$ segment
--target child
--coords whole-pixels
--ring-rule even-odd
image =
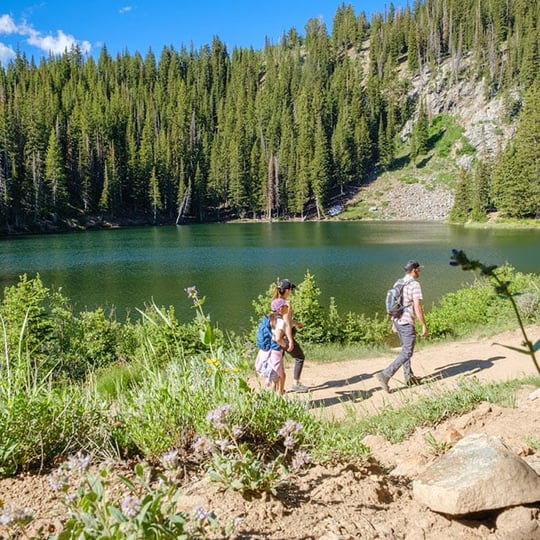
[[[256,358],[255,364],[256,370],[260,375],[266,378],[266,383],[268,387],[272,385],[275,391],[284,395],[285,387],[285,372],[283,362],[283,352],[286,347],[285,335],[286,325],[284,317],[289,308],[288,303],[282,299],[275,299],[271,305],[272,313],[269,315],[272,338],[272,343],[269,348],[260,348]]]

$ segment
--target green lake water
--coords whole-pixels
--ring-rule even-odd
[[[119,319],[153,301],[160,306],[173,305],[179,320],[189,320],[194,314],[184,289],[194,284],[206,298],[204,309],[221,328],[237,330],[250,326],[249,318],[253,316],[252,301],[278,278],[286,277],[297,283],[310,271],[321,291],[320,303],[326,307],[333,296],[341,313],[352,311],[369,315],[383,312],[386,289],[402,274],[402,266],[410,258],[418,259],[425,267],[421,277],[427,311],[443,295],[474,279],[475,275],[449,265],[452,248],[462,249],[471,257],[486,263],[500,265],[509,262],[520,271],[538,273],[540,269],[540,230],[520,229],[474,229],[438,223],[414,222],[297,222],[291,223],[273,223],[217,224],[125,229],[7,239],[0,240],[0,283],[2,287],[15,284],[23,272],[33,278],[38,272],[47,287],[61,288],[76,310],[115,307]]]

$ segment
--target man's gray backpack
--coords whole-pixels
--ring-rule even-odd
[[[403,299],[403,290],[405,285],[405,281],[403,279],[399,279],[393,286],[392,288],[387,291],[386,300],[386,311],[389,316],[394,319],[399,319],[402,315],[404,310]]]

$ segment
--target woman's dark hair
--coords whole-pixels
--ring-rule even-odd
[[[279,291],[281,295],[285,292],[285,290],[291,289],[292,290],[296,288],[296,285],[291,282],[290,280],[286,279],[282,279],[279,284],[278,287]]]

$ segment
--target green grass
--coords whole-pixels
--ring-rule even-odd
[[[360,220],[368,218],[373,217],[373,213],[369,211],[370,206],[365,201],[361,201],[353,205],[348,206],[339,216],[339,220]]]
[[[455,188],[456,184],[456,174],[454,173],[443,172],[439,172],[436,177],[438,182],[443,185],[445,185],[451,188]]]
[[[400,181],[406,184],[415,184],[419,183],[419,179],[415,177],[409,176],[404,176],[399,179]]]
[[[536,452],[540,452],[540,438],[536,436],[530,436],[525,439],[526,444]]]
[[[455,390],[440,391],[419,399],[405,397],[401,407],[395,408],[386,405],[378,413],[360,418],[355,418],[353,423],[347,429],[357,433],[362,437],[368,434],[381,435],[393,443],[401,442],[411,436],[417,427],[432,427],[449,418],[459,416],[471,411],[483,401],[493,403],[505,407],[514,407],[516,395],[519,388],[526,385],[540,386],[540,377],[530,377],[525,379],[498,383],[483,384],[475,379],[463,379]]]

